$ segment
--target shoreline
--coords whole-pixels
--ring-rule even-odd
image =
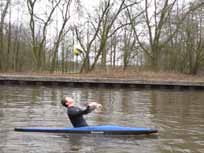
[[[26,74],[0,74],[0,84],[7,84],[28,85],[52,85],[73,86],[87,86],[118,87],[133,87],[137,88],[158,89],[204,89],[204,81],[199,80],[193,81],[186,79],[181,80],[165,79],[167,80],[159,79],[151,79],[143,78],[143,79],[139,77],[137,78],[121,78],[107,77],[89,76],[73,75],[72,74],[68,75],[52,75]]]

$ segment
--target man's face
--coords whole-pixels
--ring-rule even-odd
[[[73,106],[74,104],[74,100],[72,98],[68,97],[64,98],[66,99],[66,105],[69,106]]]

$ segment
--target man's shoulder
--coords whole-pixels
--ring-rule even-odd
[[[76,106],[71,106],[73,107],[68,107],[68,110],[72,111],[70,110],[75,111],[80,111],[81,109],[80,108]]]

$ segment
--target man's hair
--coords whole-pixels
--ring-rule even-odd
[[[63,97],[61,101],[61,104],[65,107],[67,107],[66,103],[67,101],[66,102],[66,97]]]

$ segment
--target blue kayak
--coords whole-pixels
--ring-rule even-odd
[[[155,133],[159,132],[156,130],[158,129],[146,128],[128,127],[112,125],[100,125],[96,126],[91,126],[72,128],[54,128],[36,127],[19,128],[15,128],[15,131],[28,132],[40,132],[57,133],[66,133],[83,134],[97,134],[114,135],[132,135],[149,134]]]

